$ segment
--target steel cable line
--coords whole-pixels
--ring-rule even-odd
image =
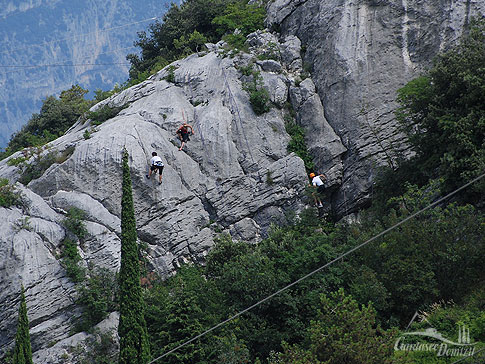
[[[401,225],[419,215],[425,211],[435,206],[485,177],[485,172],[469,182],[465,184],[443,197],[425,207],[417,212],[410,215],[399,222],[388,228],[376,235],[329,262],[316,269],[261,300],[223,321],[200,334],[186,341],[173,349],[154,359],[147,364],[152,364],[183,347],[213,331],[263,303],[269,300],[275,296],[292,287],[342,259],[347,256],[372,242]]]
[[[47,42],[30,44],[25,46],[5,51],[0,52],[0,54],[10,53],[38,46],[44,46],[71,39],[88,35],[93,34],[97,34],[105,32],[112,30],[118,29],[137,24],[160,18],[161,17],[152,17],[145,19],[141,20],[116,26],[95,31],[84,33],[79,34],[64,38],[54,40]]]
[[[15,71],[15,69],[19,70],[24,69],[31,69],[49,67],[67,67],[72,66],[70,67],[85,66],[97,66],[118,65],[122,65],[131,66],[131,63],[111,63],[107,62],[105,63],[82,63],[62,64],[58,63],[54,64],[34,65],[0,65],[0,69],[3,68],[9,68],[14,69],[10,72],[0,73],[1,76],[4,76]],[[111,50],[104,52],[98,53],[97,56],[101,55],[113,53],[120,51],[129,49],[136,48],[136,46],[129,46],[131,47],[116,48],[118,49]],[[66,60],[67,63],[70,60]]]
[[[478,351],[473,353],[474,354],[468,355],[452,363],[453,364],[454,364],[467,360],[467,359],[472,357],[476,355],[485,350],[485,348],[483,348]]]
[[[66,64],[62,64],[58,63],[60,64],[54,64],[32,65],[28,65],[8,66],[0,65],[0,68],[17,68],[30,69],[34,68],[53,67],[67,67],[88,66],[96,66],[117,65],[131,65],[128,63],[88,63]]]

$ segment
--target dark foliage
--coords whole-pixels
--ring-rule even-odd
[[[40,146],[55,139],[64,134],[77,120],[92,105],[92,101],[88,101],[84,97],[88,91],[83,89],[78,85],[74,85],[71,89],[61,92],[60,97],[50,96],[44,100],[39,114],[33,114],[31,118],[23,128],[17,133],[12,136],[4,153],[0,157],[4,158],[23,148]]]
[[[485,74],[483,66],[485,62],[485,20],[472,21],[469,31],[458,46],[438,56],[433,67],[427,74],[412,81],[400,90],[398,99],[401,105],[397,113],[417,153],[415,160],[418,173],[425,176],[425,180],[438,177],[444,177],[445,191],[451,191],[485,171]],[[467,198],[468,202],[482,198],[485,185],[483,181],[470,189]]]
[[[21,198],[20,194],[13,185],[9,184],[8,179],[0,178],[0,207],[7,207],[15,206],[21,204]]]
[[[208,42],[217,42],[226,34],[230,36],[227,41],[240,47],[248,33],[263,27],[265,12],[264,7],[256,5],[248,5],[248,0],[185,0],[180,6],[173,4],[165,14],[162,22],[156,22],[150,26],[148,34],[144,31],[138,34],[139,39],[134,44],[141,48],[141,56],[131,54],[126,57],[131,62],[130,80],[141,81],[152,73],[172,62],[191,53],[201,50],[204,44]],[[241,32],[235,37],[231,34],[236,28]]]
[[[150,355],[146,324],[144,316],[144,304],[140,281],[140,272],[139,251],[137,243],[137,237],[132,190],[131,176],[128,164],[128,154],[126,150],[123,153],[122,169],[123,173],[121,211],[121,265],[119,277],[119,297],[120,317],[118,329],[118,334],[120,338],[120,349],[119,364],[144,364],[148,363]]]
[[[17,331],[15,339],[15,344],[13,356],[13,364],[33,364],[29,328],[29,323],[27,314],[27,310],[23,285],[21,288],[21,298],[18,316],[18,322]]]

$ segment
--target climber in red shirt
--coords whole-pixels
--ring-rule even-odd
[[[187,141],[190,141],[189,136],[189,128],[192,135],[194,134],[192,126],[191,126],[185,122],[184,122],[182,126],[178,129],[176,133],[181,141],[181,145],[179,149],[180,151],[183,149],[184,145]]]

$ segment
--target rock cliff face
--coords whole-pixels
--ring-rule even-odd
[[[465,0],[426,1],[416,0],[389,1],[384,0],[276,0],[269,5],[267,23],[269,28],[279,28],[283,37],[290,35],[299,37],[306,51],[303,60],[306,68],[311,69],[312,77],[323,105],[326,119],[348,150],[343,159],[343,183],[333,196],[333,206],[339,214],[347,214],[363,204],[371,196],[371,186],[376,166],[392,164],[397,157],[409,155],[404,137],[399,131],[394,116],[396,91],[430,65],[433,58],[438,52],[446,49],[457,40],[472,17],[485,15],[485,2]],[[326,170],[329,163],[325,160],[319,160],[318,167]]]
[[[75,346],[85,339],[83,335],[67,338],[73,319],[79,312],[73,303],[76,292],[58,258],[61,245],[66,233],[62,221],[67,210],[72,206],[85,211],[88,236],[79,246],[84,265],[91,264],[113,270],[118,270],[120,254],[121,153],[124,147],[129,152],[139,239],[148,245],[148,256],[152,269],[162,275],[168,274],[183,262],[201,260],[213,244],[215,234],[224,230],[238,240],[257,241],[266,233],[271,224],[284,220],[287,213],[300,211],[303,207],[302,197],[307,179],[303,160],[286,150],[290,136],[285,132],[284,115],[287,109],[275,107],[259,117],[253,112],[243,85],[250,80],[240,70],[251,64],[260,74],[273,102],[281,107],[289,101],[290,87],[298,109],[309,111],[306,119],[322,117],[323,110],[310,79],[296,88],[286,64],[275,60],[258,61],[253,55],[243,54],[233,58],[221,56],[213,44],[214,52],[191,56],[172,65],[150,79],[94,106],[93,111],[106,107],[125,106],[117,115],[98,126],[93,126],[90,120],[80,120],[62,137],[54,141],[37,157],[32,157],[27,163],[37,163],[49,153],[73,152],[64,162],[51,165],[41,177],[30,182],[26,187],[16,184],[22,192],[24,203],[22,208],[0,208],[0,226],[1,286],[0,300],[7,303],[0,312],[1,348],[11,344],[14,333],[20,283],[25,285],[36,363],[55,363],[72,354],[66,348]],[[158,176],[149,180],[145,176],[152,151],[157,151],[164,161],[163,184],[158,186]],[[174,134],[184,117],[193,126],[194,134],[182,152],[178,150],[179,142]],[[0,175],[14,182],[21,176],[22,166],[10,166],[7,159],[0,163]],[[328,149],[315,143],[315,147],[338,161],[340,149]],[[340,142],[334,133],[323,136],[326,126],[322,126],[320,134],[331,144]],[[262,42],[253,49],[264,48],[267,34],[255,34],[254,39]],[[299,59],[299,51],[295,51],[291,60]],[[8,159],[21,156],[20,151]]]
[[[50,153],[66,155],[25,187],[16,183],[23,196],[23,207],[0,208],[0,301],[5,303],[0,311],[0,349],[12,346],[21,282],[26,290],[35,363],[78,363],[73,349],[89,339],[83,332],[69,337],[72,321],[82,310],[74,304],[76,289],[58,259],[66,231],[62,222],[69,208],[76,207],[85,211],[88,236],[79,246],[82,262],[116,271],[119,267],[120,247],[121,155],[124,147],[129,153],[139,240],[146,244],[150,268],[162,275],[170,274],[178,265],[188,261],[201,262],[222,230],[243,241],[259,241],[272,224],[282,222],[287,214],[305,209],[303,191],[308,181],[303,161],[287,149],[290,138],[284,126],[290,104],[297,122],[306,129],[306,143],[319,172],[326,173],[335,211],[342,216],[362,205],[369,198],[374,168],[409,152],[393,117],[395,91],[430,63],[432,56],[456,40],[471,13],[484,12],[483,3],[416,2],[359,1],[275,0],[269,7],[268,27],[280,27],[281,35],[258,31],[248,37],[251,54],[241,53],[233,57],[223,57],[220,45],[208,45],[209,52],[193,55],[166,68],[146,81],[96,105],[92,110],[125,106],[117,115],[97,126],[90,120],[81,119],[62,137],[53,142],[37,156],[33,155],[26,163],[37,163]],[[274,106],[260,117],[253,112],[244,85],[252,81],[247,71],[250,66],[259,73]],[[157,151],[165,163],[162,185],[145,177],[152,151]],[[22,167],[8,162],[23,155],[19,152],[0,163],[0,176],[14,183],[21,177]],[[183,152],[174,133],[184,118],[194,127],[194,134]],[[100,324],[102,330],[116,329],[116,313]]]

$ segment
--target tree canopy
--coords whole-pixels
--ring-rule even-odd
[[[62,91],[59,97],[49,96],[44,100],[39,113],[33,114],[25,126],[18,132],[12,136],[4,154],[7,156],[17,151],[27,147],[39,146],[49,142],[64,134],[77,120],[86,111],[93,105],[93,101],[86,100],[85,95],[89,92],[78,85],[74,85],[68,90]]]
[[[402,123],[417,154],[414,161],[419,167],[419,172],[427,178],[444,177],[445,188],[449,191],[460,186],[485,170],[485,20],[473,20],[469,30],[464,36],[459,45],[438,56],[429,72],[410,82],[398,91],[398,100],[402,106],[397,110],[397,116]],[[481,183],[474,191],[482,189],[485,185]]]
[[[138,39],[134,44],[141,48],[141,56],[130,54],[126,57],[131,62],[130,80],[138,80],[162,68],[171,62],[201,49],[206,42],[217,42],[226,34],[238,29],[241,33],[232,40],[240,42],[247,34],[263,27],[265,12],[264,6],[248,4],[248,0],[184,0],[180,6],[173,3],[163,17],[163,21],[157,21],[149,26],[149,32],[138,32]]]

